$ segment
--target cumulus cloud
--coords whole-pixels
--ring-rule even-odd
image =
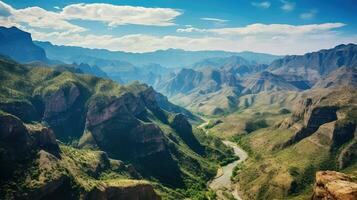
[[[82,32],[87,30],[80,26],[73,24],[70,20],[78,19],[96,21],[102,21],[110,26],[114,26],[130,24],[158,26],[167,26],[174,25],[173,20],[176,17],[182,14],[180,11],[169,8],[152,8],[129,6],[119,6],[108,4],[72,4],[64,7],[61,11],[59,7],[56,7],[57,11],[49,11],[39,7],[29,7],[22,9],[16,9],[5,3],[0,0],[0,24],[8,26],[12,25],[19,26],[25,25],[31,28],[36,28],[49,29],[74,32]]]
[[[129,6],[121,6],[109,4],[100,3],[86,4],[82,3],[80,4],[75,4],[69,5],[63,8],[61,15],[68,19],[77,19],[98,21],[102,21],[106,23],[110,26],[124,25],[129,24],[143,25],[162,26],[167,26],[174,25],[173,20],[178,16],[182,14],[180,11],[174,9],[168,8],[152,8]]]
[[[251,5],[259,8],[266,9],[270,8],[271,4],[269,1],[265,1],[261,2],[252,2]]]
[[[281,0],[281,2],[283,5],[281,7],[282,10],[287,11],[291,11],[295,9],[295,4],[296,6],[295,2],[291,2],[286,0]]]
[[[85,28],[75,25],[65,20],[59,13],[48,11],[39,7],[30,7],[22,9],[15,9],[1,1],[0,2],[0,9],[3,14],[6,9],[7,15],[0,15],[0,21],[2,25],[8,26],[12,25],[22,27],[22,24],[32,27],[37,28],[48,28],[56,30],[64,30],[74,32],[81,32],[86,30]]]

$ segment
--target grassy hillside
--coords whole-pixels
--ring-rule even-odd
[[[355,147],[356,143],[356,95],[352,87],[340,87],[333,89],[318,89],[301,93],[292,99],[291,107],[280,107],[274,104],[269,108],[268,104],[261,104],[257,102],[250,107],[228,115],[209,119],[213,121],[219,119],[223,122],[209,128],[210,133],[222,138],[230,139],[236,142],[250,154],[248,160],[236,168],[232,179],[245,198],[250,199],[307,199],[311,197],[315,174],[319,170],[336,170],[353,174],[357,171]],[[329,117],[336,108],[337,118]],[[311,104],[306,103],[307,99],[311,99]],[[325,110],[332,108],[331,113]],[[289,105],[287,101],[282,105]],[[304,131],[304,135],[297,137]]]

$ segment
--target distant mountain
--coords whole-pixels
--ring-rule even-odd
[[[192,65],[192,68],[201,68],[208,67],[213,68],[232,67],[236,67],[242,65],[247,65],[251,64],[250,62],[243,58],[239,56],[231,56],[229,57],[210,58],[209,58],[202,60]]]
[[[17,61],[24,63],[33,61],[37,61],[48,62],[45,51],[41,48],[33,43],[32,39],[31,34],[23,31],[15,27],[8,28],[4,27],[0,27],[0,54],[8,56]]]
[[[67,62],[75,62],[75,59],[79,56],[85,56],[94,57],[102,59],[115,60],[119,60],[132,63],[137,66],[145,65],[152,63],[156,63],[168,68],[187,67],[204,59],[218,57],[240,56],[250,62],[253,62],[261,64],[269,64],[276,59],[281,58],[281,56],[250,52],[240,52],[242,53],[219,51],[187,51],[179,49],[170,49],[144,53],[134,53],[119,51],[111,51],[103,49],[93,49],[69,46],[64,46],[54,45],[49,42],[44,42],[36,41],[36,44],[42,47],[46,52],[49,58],[60,60]],[[85,60],[80,62],[90,63]]]
[[[93,75],[99,77],[106,78],[109,76],[97,66],[96,65],[92,66],[89,65],[85,63],[80,63],[79,65],[75,64],[75,68],[77,68],[83,72],[84,73]]]
[[[331,49],[321,50],[317,52],[308,53],[304,55],[299,56],[295,55],[285,57],[274,61],[268,68],[274,73],[287,75],[285,74],[298,75],[304,77],[312,83],[316,83],[320,78],[325,76],[331,72],[342,66],[351,67],[357,67],[357,45],[353,44],[346,45],[342,44]]]
[[[173,96],[179,93],[183,94],[187,94],[195,92],[199,92],[201,94],[209,93],[214,92],[220,89],[222,85],[228,85],[234,87],[239,85],[239,82],[235,76],[229,72],[224,70],[204,68],[200,70],[187,69],[183,69],[178,72],[175,76],[165,81],[163,81],[156,85],[156,88],[164,94],[169,96]]]
[[[252,73],[247,73],[242,76],[238,73],[241,66],[237,68],[233,67],[227,69],[223,68],[216,69],[210,68],[203,68],[198,70],[190,69],[182,69],[173,76],[171,76],[155,85],[155,88],[160,92],[168,96],[171,101],[178,104],[195,111],[211,114],[219,114],[226,111],[232,111],[240,106],[240,96],[264,93],[285,92],[297,92],[302,90],[283,78],[282,76],[270,73],[265,71],[256,73],[254,70]],[[252,65],[244,66],[254,68]]]
[[[317,82],[314,86],[314,88],[322,88],[339,87],[346,86],[357,87],[357,68],[355,68],[341,67],[336,70],[331,72],[324,78]]]

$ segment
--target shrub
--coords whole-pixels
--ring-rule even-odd
[[[246,132],[249,133],[250,133],[259,129],[268,127],[268,125],[266,121],[267,120],[262,119],[258,119],[260,120],[250,121],[246,122],[245,129]]]

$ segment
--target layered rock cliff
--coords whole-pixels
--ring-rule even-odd
[[[311,199],[314,200],[353,200],[357,199],[357,182],[353,181],[351,177],[343,173],[332,171],[320,171],[316,173],[316,182],[313,190],[314,192]]]

